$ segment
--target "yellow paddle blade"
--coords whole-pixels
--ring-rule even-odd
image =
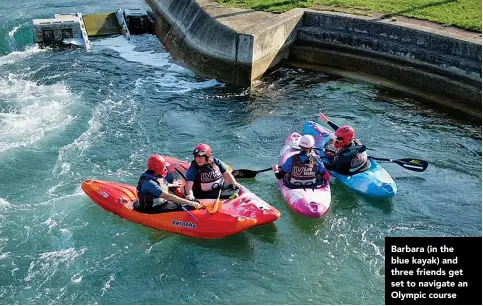
[[[211,214],[212,214],[219,211],[220,210],[222,205],[222,201],[219,199],[217,199],[213,205],[208,207],[207,208],[208,212]]]

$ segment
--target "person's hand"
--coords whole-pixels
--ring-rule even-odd
[[[329,171],[326,170],[323,176],[323,178],[327,183],[330,179],[330,175]]]
[[[274,173],[278,173],[279,171],[279,165],[276,164],[272,166],[272,169]]]
[[[174,188],[181,187],[181,181],[177,179],[176,178],[173,182],[172,184],[171,182],[171,187],[176,187]]]
[[[186,196],[186,200],[187,199],[191,201],[195,200],[195,197],[191,194],[190,194]]]
[[[234,183],[232,183],[233,189],[239,189],[242,187],[236,182]]]
[[[319,112],[319,120],[325,123],[326,123],[330,120],[321,112]]]
[[[200,209],[203,205],[201,203],[193,201],[190,201],[190,205],[196,208],[196,209]]]

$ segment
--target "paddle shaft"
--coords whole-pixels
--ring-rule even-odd
[[[224,181],[225,181],[223,176],[221,181],[219,193],[215,202],[213,205],[213,209],[211,211],[209,210],[207,211],[211,214],[217,211],[218,209],[220,199],[222,190],[223,189]]]
[[[400,159],[378,158],[379,157],[368,156],[369,158],[380,161],[384,161],[398,164],[400,166],[408,170],[419,172],[421,172],[425,171],[428,166],[428,162],[423,160],[406,158]],[[336,131],[339,127],[336,124],[332,122],[324,115],[324,116],[327,120],[327,124]],[[320,119],[321,117],[319,112],[319,121],[323,121]]]
[[[270,167],[265,169],[254,171],[257,173],[266,172],[272,170],[272,167]]]
[[[187,213],[197,222],[198,222],[198,220],[191,212],[190,213],[188,209],[182,205],[181,204],[181,208]]]
[[[376,160],[385,162],[389,162],[397,164],[402,167],[408,170],[419,172],[421,172],[425,171],[429,164],[428,162],[424,160],[414,159],[409,158],[397,159],[381,158],[369,156],[369,158]]]

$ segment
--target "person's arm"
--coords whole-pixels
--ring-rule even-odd
[[[272,169],[277,179],[279,180],[283,178],[285,176],[286,172],[282,170],[282,168],[277,164],[276,164],[272,166]]]
[[[224,179],[232,184],[234,189],[239,189],[240,187],[233,175],[230,172],[226,171],[223,174]]]
[[[319,120],[323,122],[328,124],[334,131],[338,129],[339,127],[339,126],[329,120],[324,114],[320,112],[319,115]]]
[[[272,168],[277,179],[282,179],[287,173],[291,173],[292,165],[292,157],[293,156],[289,157],[281,167],[277,165],[273,165]]]
[[[221,173],[222,173],[225,180],[233,185],[233,188],[237,189],[238,188],[239,189],[240,187],[233,175],[227,171],[227,167],[225,163],[220,160],[216,158],[213,158],[214,163],[219,167]]]
[[[185,185],[185,189],[186,197],[187,199],[191,199],[191,200],[195,199],[194,195],[193,194],[193,190],[192,190],[194,183],[193,181],[186,181]]]
[[[328,182],[330,178],[330,174],[328,170],[325,167],[321,159],[319,158],[317,158],[317,164],[318,166],[317,171],[322,177],[326,182]]]
[[[188,205],[196,208],[200,208],[201,206],[201,204],[196,202],[181,198],[175,195],[163,192],[160,196],[161,197],[169,201],[180,204]]]
[[[327,157],[332,157],[336,155],[337,154],[337,150],[334,145],[334,139],[330,139],[324,146],[324,151]]]
[[[195,169],[191,166],[187,169],[186,176],[185,189],[186,197],[187,199],[194,200],[195,198],[193,194],[193,190],[194,182],[196,177],[196,173]]]

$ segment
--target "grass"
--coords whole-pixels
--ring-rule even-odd
[[[481,32],[482,28],[482,4],[481,0],[216,0],[217,2],[226,4],[230,6],[255,9],[272,12],[283,12],[295,8],[316,8],[319,6],[326,10],[332,10],[358,14],[382,13],[391,16],[403,16],[426,20],[450,26],[454,26],[468,30]]]

